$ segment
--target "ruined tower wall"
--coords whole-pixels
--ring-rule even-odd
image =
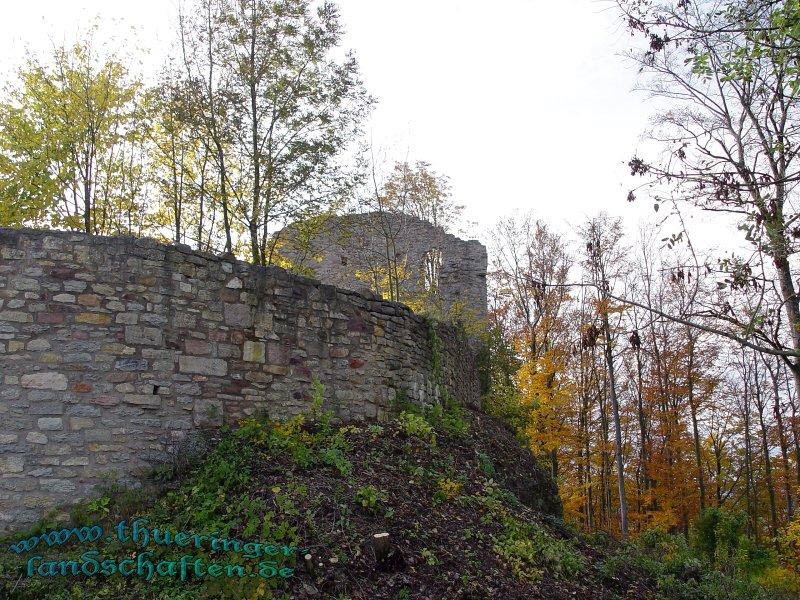
[[[385,212],[381,213],[374,212],[333,217],[318,224],[312,239],[308,243],[298,242],[297,231],[290,227],[283,234],[285,238],[281,253],[292,262],[310,269],[315,277],[326,283],[352,289],[370,287],[363,277],[373,269],[385,268],[387,253],[407,270],[404,288],[411,293],[419,292],[424,278],[426,253],[434,249],[440,253],[441,263],[438,275],[438,291],[446,312],[459,303],[473,319],[485,320],[487,307],[487,286],[486,279],[488,260],[486,248],[478,240],[463,240],[411,215]]]
[[[325,385],[325,407],[343,419],[383,419],[400,389],[411,402],[433,403],[438,393],[432,370],[433,358],[429,324],[403,305],[319,283],[275,267],[263,268],[145,239],[92,236],[74,233],[0,229],[0,532],[24,528],[53,507],[89,497],[105,472],[116,471],[124,483],[135,483],[137,471],[160,462],[197,428],[231,424],[260,410],[274,417],[289,417],[309,407],[313,376]],[[439,325],[444,370],[442,382],[454,397],[473,406],[479,402],[476,355],[459,330]]]

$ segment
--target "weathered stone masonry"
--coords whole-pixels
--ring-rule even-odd
[[[414,402],[433,402],[436,395],[428,324],[404,306],[327,285],[273,267],[263,268],[145,239],[99,237],[73,233],[0,229],[0,533],[25,528],[53,507],[91,496],[103,473],[115,470],[124,484],[134,482],[138,469],[168,458],[170,452],[197,427],[230,424],[261,409],[273,417],[289,417],[309,406],[312,377],[317,376],[325,386],[325,406],[342,419],[383,418],[399,389]],[[474,406],[479,393],[474,351],[458,331],[442,325],[437,331],[443,343],[444,383],[454,396]]]
[[[331,217],[316,224],[313,238],[305,242],[303,236],[297,236],[296,226],[289,226],[278,235],[284,242],[279,252],[296,265],[310,269],[315,277],[326,283],[341,287],[356,289],[364,288],[368,284],[360,280],[357,273],[367,274],[374,268],[385,269],[387,254],[394,254],[393,260],[406,271],[403,292],[417,293],[423,291],[426,268],[430,252],[436,251],[441,262],[436,270],[436,285],[445,313],[460,303],[464,310],[478,320],[485,320],[487,312],[487,249],[477,240],[463,240],[426,221],[405,213],[371,212]]]

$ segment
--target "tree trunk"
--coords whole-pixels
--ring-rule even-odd
[[[779,382],[780,368],[780,363],[778,363],[774,372],[769,364],[765,361],[769,371],[773,386],[773,410],[775,415],[778,431],[778,436],[780,447],[783,466],[784,490],[786,496],[787,516],[788,520],[792,519],[794,512],[794,505],[789,464],[788,447],[783,420],[783,416],[780,404]]]
[[[786,382],[787,398],[789,399],[790,407],[792,411],[792,418],[790,419],[790,423],[795,450],[795,457],[797,481],[798,486],[800,489],[800,435],[798,432],[798,423],[797,406],[792,395],[792,390],[788,376]]]
[[[759,419],[761,437],[762,449],[765,465],[765,474],[770,505],[771,529],[771,534],[774,538],[777,534],[777,518],[776,501],[771,461],[767,436],[767,429],[764,419],[765,400],[762,394],[760,378],[758,367],[757,357],[754,355],[754,390]]]
[[[261,166],[258,131],[257,93],[255,68],[256,36],[256,2],[251,5],[251,29],[250,33],[249,78],[251,141],[251,149],[253,165],[253,180],[250,221],[249,226],[251,242],[252,262],[257,265],[264,265],[264,259],[259,242],[259,235],[261,203]]]
[[[84,229],[87,234],[92,234],[91,212],[91,183],[88,178],[84,180],[84,188],[83,192],[84,198]]]
[[[641,479],[645,495],[649,489],[649,473],[648,464],[649,456],[648,452],[649,438],[647,431],[646,417],[643,404],[643,367],[641,359],[641,351],[637,347],[636,352],[637,378],[637,416],[640,433],[640,453]]]
[[[175,140],[175,131],[170,132],[170,165],[171,169],[173,190],[172,189],[173,203],[173,209],[175,220],[175,233],[174,240],[176,244],[181,242],[181,228],[182,204],[181,200],[182,188],[182,183],[180,185],[178,180],[177,165],[178,161],[177,156],[177,150]]]
[[[722,464],[722,447],[715,443],[714,453],[715,457],[716,493],[717,507],[720,508],[723,503],[721,488]]]
[[[620,507],[620,528],[623,539],[628,537],[628,509],[625,489],[622,438],[619,407],[616,389],[616,383],[613,356],[612,339],[607,313],[604,312],[602,316],[603,325],[606,335],[605,356],[608,373],[610,398],[612,403],[612,413],[615,429],[615,453],[616,457],[618,490]]]
[[[743,408],[745,447],[745,485],[746,507],[748,518],[748,536],[754,536],[758,541],[759,535],[757,524],[755,500],[753,488],[752,459],[752,443],[750,435],[750,421],[749,376],[746,366],[746,356],[743,351],[743,361],[745,362],[744,381]]]
[[[763,410],[760,400],[758,404],[759,414],[759,419],[761,432],[762,450],[764,454],[765,466],[765,473],[769,499],[770,503],[771,531],[773,537],[777,536],[777,530],[778,526],[777,519],[776,498],[772,471],[771,460],[769,450],[766,427],[763,416]]]
[[[705,511],[706,496],[701,453],[701,448],[697,416],[697,411],[698,407],[695,403],[693,369],[694,369],[695,345],[691,330],[687,329],[687,333],[689,342],[688,355],[687,377],[688,399],[692,422],[695,459],[698,477],[698,481],[700,500],[700,511]]]
[[[232,246],[231,229],[228,208],[227,185],[227,176],[224,152],[220,141],[215,138],[215,143],[217,151],[217,161],[219,166],[220,184],[220,195],[222,203],[223,213],[223,224],[226,240],[225,249],[225,253],[232,253]]]
[[[790,333],[794,350],[800,354],[800,304],[795,290],[790,267],[785,251],[781,249],[774,258],[774,262],[779,278],[780,287],[788,322],[788,329]],[[793,376],[796,390],[800,390],[800,367],[797,359],[787,359],[787,365]],[[783,239],[784,245],[787,240]]]
[[[197,241],[197,248],[199,251],[203,251],[202,243],[203,241],[204,212],[206,169],[208,153],[207,147],[204,147],[204,153],[202,165],[200,172],[199,197],[199,211],[198,218]],[[211,237],[211,233],[209,233],[209,238]]]

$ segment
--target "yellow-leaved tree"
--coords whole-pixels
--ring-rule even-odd
[[[557,347],[546,351],[541,357],[531,357],[525,360],[516,375],[516,382],[522,402],[530,407],[528,424],[524,430],[529,439],[533,452],[538,456],[549,458],[552,475],[558,478],[558,454],[571,446],[572,429],[568,425],[573,408],[572,400],[574,393],[571,382],[566,376],[569,360],[569,356],[565,348]]]

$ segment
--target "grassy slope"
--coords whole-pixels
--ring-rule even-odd
[[[196,533],[218,532],[221,536],[305,547],[315,557],[313,570],[305,565],[300,555],[279,560],[279,564],[296,568],[294,578],[224,578],[180,581],[167,577],[148,582],[142,578],[114,576],[23,577],[25,560],[37,552],[51,561],[97,548],[104,557],[120,559],[137,551],[132,546],[114,541],[41,549],[19,555],[0,551],[0,598],[108,598],[121,599],[190,598],[346,598],[350,599],[455,598],[655,598],[657,587],[653,573],[659,569],[613,544],[605,549],[588,543],[560,521],[561,508],[553,482],[506,426],[489,416],[457,410],[407,413],[384,425],[332,426],[325,416],[313,413],[283,424],[252,421],[222,439],[195,467],[162,469],[160,491],[108,489],[104,498],[73,511],[74,523],[96,523],[102,519],[107,530],[121,520],[147,516],[149,525]],[[373,534],[386,531],[391,535],[394,550],[387,562],[377,565],[370,541]],[[258,562],[238,555],[191,548],[189,553],[223,562],[251,564]],[[147,547],[157,556],[171,560],[184,553],[176,548]]]

